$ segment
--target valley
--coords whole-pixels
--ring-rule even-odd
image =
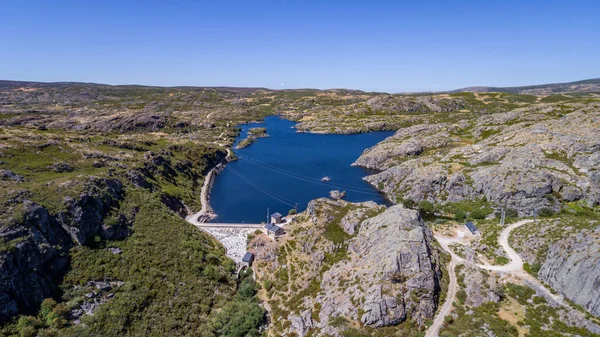
[[[0,82],[0,335],[15,336],[263,336],[599,336],[600,221],[600,79],[567,84],[516,88],[471,88],[445,93],[393,94],[343,90],[115,86],[81,83]],[[261,229],[201,229],[189,223],[262,223],[268,210],[291,216],[281,226],[285,234],[274,240]],[[245,249],[256,256],[252,267],[236,276]],[[463,226],[472,221],[480,232],[475,236]]]

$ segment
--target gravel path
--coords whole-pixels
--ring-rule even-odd
[[[508,241],[511,231],[523,225],[533,222],[533,220],[522,220],[505,228],[501,233],[498,239],[499,244],[503,247],[510,259],[510,262],[504,265],[485,265],[477,264],[477,266],[483,269],[494,271],[510,273],[522,279],[533,288],[543,293],[544,297],[549,297],[562,305],[566,305],[561,297],[554,294],[543,285],[536,279],[528,274],[523,269],[523,261],[516,251],[509,245]],[[452,308],[452,303],[455,299],[458,286],[456,281],[455,266],[467,261],[454,253],[448,246],[453,243],[459,243],[460,239],[435,235],[436,240],[445,251],[451,255],[451,260],[448,266],[450,281],[447,296],[443,305],[440,309],[432,324],[426,333],[426,337],[437,337],[444,322],[444,318],[449,314]]]
[[[434,337],[438,336],[439,331],[444,323],[444,318],[449,315],[452,308],[452,304],[455,298],[457,290],[457,281],[455,271],[457,261],[453,256],[448,266],[448,271],[450,280],[447,295],[445,301],[434,320],[433,323],[427,331],[425,337]]]

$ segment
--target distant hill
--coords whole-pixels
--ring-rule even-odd
[[[528,86],[508,87],[500,87],[478,86],[459,89],[451,92],[502,92],[520,94],[547,95],[556,93],[579,92],[593,92],[600,91],[600,78],[594,78],[596,79],[591,79],[572,82],[535,85]]]
[[[367,94],[383,94],[374,92],[368,93],[360,90],[346,89],[329,89],[325,90],[315,89],[282,89],[284,90],[262,88],[244,87],[200,86],[179,86],[169,87],[138,85],[112,85],[96,83],[72,82],[42,82],[22,81],[0,80],[0,88],[16,88],[23,87],[46,88],[75,87],[129,89],[133,88],[144,89],[162,89],[167,88],[174,89],[197,90],[214,90],[232,93],[250,93],[262,90],[290,93],[300,93],[313,94],[317,92],[334,92],[338,94],[356,95]],[[504,87],[476,86],[447,91],[444,93],[477,92],[500,92],[518,94],[543,95],[548,95],[560,93],[579,92],[600,92],[600,78],[596,78],[572,82],[545,84],[526,86]],[[402,93],[410,96],[421,95],[439,94],[441,92],[412,92],[414,93]]]
[[[23,81],[0,80],[0,88],[17,88],[21,87],[44,88],[78,87],[112,88],[121,89],[130,89],[134,88],[145,89],[162,89],[167,88],[174,89],[197,90],[215,90],[227,92],[253,92],[261,90],[270,90],[265,88],[243,87],[204,86],[175,86],[171,87],[163,86],[137,85],[136,84],[112,85],[99,83],[85,82],[45,82]]]

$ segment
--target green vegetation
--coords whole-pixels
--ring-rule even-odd
[[[518,327],[523,329],[527,337],[543,337],[547,336],[556,337],[568,335],[587,336],[599,337],[585,329],[568,325],[563,321],[560,307],[554,308],[548,305],[544,298],[537,296],[534,290],[526,286],[509,283],[504,286],[502,300],[498,303],[488,302],[478,307],[472,307],[465,305],[466,293],[461,289],[457,294],[456,310],[458,317],[455,318],[451,316],[446,319],[446,327],[440,331],[440,336],[476,336],[487,335],[490,330],[497,336],[519,336]],[[511,304],[515,300],[524,311],[523,315],[515,316],[522,318],[514,325],[500,317],[501,308],[506,306],[512,310],[520,310]]]
[[[243,148],[247,147],[254,143],[256,140],[256,139],[252,137],[248,137],[240,141],[236,147],[240,149]]]
[[[256,330],[262,322],[262,311],[253,297],[254,287],[249,278],[243,278],[239,288],[238,295],[234,295],[237,283],[234,278],[235,264],[224,256],[224,250],[208,236],[200,232],[171,212],[153,195],[131,189],[121,206],[122,210],[139,207],[131,237],[123,241],[112,241],[100,242],[94,247],[81,246],[71,251],[71,270],[66,276],[61,286],[64,293],[53,317],[46,319],[49,310],[43,304],[37,319],[47,323],[39,325],[35,317],[20,318],[16,328],[10,326],[3,331],[8,334],[26,326],[27,330],[48,333],[58,333],[62,336],[147,336],[148,330],[154,335],[174,334],[179,335],[193,335],[202,332],[201,336],[258,336]],[[94,280],[108,280],[123,281],[124,285],[113,290],[114,297],[98,307],[93,316],[83,316],[82,321],[87,327],[69,325],[59,314],[77,307],[86,300],[87,283]],[[105,247],[119,247],[123,253],[116,255],[109,252]],[[247,318],[243,318],[231,312],[248,314]],[[214,309],[223,308],[219,313]]]
[[[267,136],[267,129],[263,127],[257,127],[255,128],[251,128],[248,130],[248,134],[254,137],[258,138]]]
[[[434,207],[432,203],[426,200],[421,200],[423,201],[419,201],[417,205],[419,211],[423,213],[427,213],[430,214],[434,211]]]
[[[206,172],[222,160],[226,154],[223,146],[231,143],[236,134],[235,126],[227,123],[264,117],[265,112],[256,111],[243,114],[222,112],[214,115],[228,119],[211,118],[211,123],[196,124],[199,112],[193,117],[184,113],[161,112],[145,119],[153,105],[132,101],[137,99],[164,101],[160,111],[195,109],[192,100],[224,104],[224,94],[206,90],[182,97],[177,89],[106,89],[107,101],[77,104],[78,89],[64,87],[54,90],[60,102],[60,93],[70,92],[69,108],[80,109],[84,104],[93,109],[93,114],[77,113],[78,121],[71,124],[71,112],[62,113],[59,106],[49,108],[35,104],[19,103],[19,118],[41,116],[55,122],[56,128],[14,124],[3,126],[0,135],[0,168],[23,177],[23,182],[3,180],[0,186],[0,230],[12,226],[31,226],[23,220],[25,209],[21,200],[26,199],[41,205],[55,218],[70,210],[68,200],[80,201],[84,192],[101,199],[104,192],[96,188],[90,190],[90,181],[117,180],[123,184],[123,191],[106,212],[101,212],[93,202],[82,202],[85,211],[100,213],[100,222],[108,228],[118,226],[124,218],[129,232],[123,240],[105,240],[99,235],[62,253],[70,257],[59,284],[60,290],[53,299],[46,299],[35,314],[16,316],[0,328],[1,336],[203,336],[260,336],[258,329],[264,320],[264,312],[254,295],[256,287],[245,275],[237,282],[234,262],[226,257],[221,245],[189,224],[179,215],[185,208],[200,209],[200,189]],[[83,315],[79,325],[72,321],[70,313],[97,299],[100,303],[91,316]],[[17,245],[32,238],[26,235],[6,241],[0,238],[0,255],[10,251],[17,253]],[[109,290],[98,291],[93,282],[110,282]],[[78,129],[74,124],[92,122],[96,123]],[[35,247],[47,252],[61,247]],[[112,109],[122,109],[120,114],[109,117]],[[27,109],[41,111],[28,113]]]
[[[456,319],[450,318],[447,320],[448,326],[440,331],[440,337],[451,337],[455,336],[476,337],[486,334],[486,330],[493,332],[495,336],[502,337],[515,337],[519,335],[517,329],[508,322],[501,319],[496,315],[501,305],[491,302],[489,302],[477,307],[469,309],[473,312],[467,315],[467,310],[463,305],[459,303],[456,308],[458,316]]]
[[[472,201],[450,202],[443,205],[439,205],[438,209],[448,214],[453,214],[455,219],[459,221],[473,219],[485,219],[489,215],[493,213],[493,209],[490,203],[484,198]]]

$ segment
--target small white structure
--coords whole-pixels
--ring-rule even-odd
[[[270,218],[271,218],[270,224],[280,224],[282,221],[282,215],[279,213],[278,212],[271,214]]]
[[[284,234],[285,233],[283,229],[280,227],[274,224],[267,224],[264,228],[266,229],[267,235],[271,238],[275,240],[278,237]]]

